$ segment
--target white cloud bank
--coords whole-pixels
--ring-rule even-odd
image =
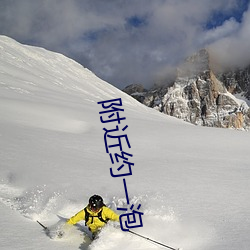
[[[142,1],[136,0],[124,1],[120,0],[114,1],[89,0],[81,1],[77,0],[71,1],[61,0],[33,1],[29,0],[19,1],[5,1],[0,2],[0,33],[10,36],[22,42],[39,45],[49,49],[61,52],[75,59],[104,79],[121,88],[130,83],[142,83],[148,85],[165,75],[165,70],[170,68],[187,56],[199,49],[210,45],[222,60],[229,63],[233,58],[239,58],[240,62],[248,62],[248,57],[250,32],[249,18],[250,12],[246,7],[246,1],[228,0],[198,1],[194,0],[176,1],[170,0]],[[215,24],[213,29],[206,28],[209,23]],[[241,13],[245,11],[244,15],[241,21]],[[220,18],[223,22],[219,23]]]

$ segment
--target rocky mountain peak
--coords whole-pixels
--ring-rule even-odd
[[[197,125],[216,127],[244,129],[250,128],[250,111],[249,107],[245,101],[237,98],[232,94],[241,92],[246,94],[249,86],[250,75],[249,71],[243,70],[239,72],[228,72],[219,74],[215,74],[212,68],[210,57],[208,50],[203,49],[189,57],[178,67],[176,79],[171,86],[167,86],[155,87],[149,90],[137,91],[128,93],[139,101],[148,106],[156,109],[168,115],[174,116]],[[132,89],[130,85],[130,90]]]
[[[210,70],[210,65],[209,54],[207,50],[205,49],[201,49],[201,50],[186,59],[177,69],[177,77],[193,77],[197,75],[201,75],[206,73],[206,72]]]

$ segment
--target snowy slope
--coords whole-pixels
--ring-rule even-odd
[[[22,45],[9,38],[0,36],[0,200],[1,222],[0,249],[88,249],[92,250],[117,249],[131,250],[144,249],[163,249],[162,247],[115,228],[111,224],[103,230],[98,240],[91,244],[78,227],[73,227],[63,240],[51,240],[42,231],[41,227],[36,223],[37,219],[52,227],[59,219],[57,215],[69,217],[84,207],[90,195],[96,193],[102,195],[107,205],[114,209],[125,202],[125,194],[121,178],[111,178],[109,170],[111,163],[109,157],[106,153],[103,138],[105,125],[100,122],[100,106],[96,102],[116,98],[122,98],[125,119],[124,124],[128,125],[127,133],[131,146],[130,152],[134,158],[133,175],[126,178],[131,203],[142,205],[143,217],[143,227],[134,230],[140,234],[174,247],[181,247],[186,250],[210,250],[215,249],[226,250],[235,249],[248,250],[250,246],[250,211],[250,187],[249,148],[250,136],[248,132],[197,127],[166,116],[143,106],[127,95],[97,77],[91,72],[75,62],[61,55],[39,48]]]

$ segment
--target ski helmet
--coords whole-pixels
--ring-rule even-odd
[[[99,210],[104,205],[102,197],[98,195],[94,195],[90,197],[89,201],[89,205],[91,209],[95,210]]]

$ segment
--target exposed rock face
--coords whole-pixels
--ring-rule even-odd
[[[221,74],[219,79],[213,72],[210,67],[209,54],[207,50],[201,50],[196,54],[188,58],[178,70],[176,79],[171,87],[161,87],[154,88],[148,91],[137,91],[129,94],[135,97],[137,95],[136,99],[148,106],[156,109],[166,114],[179,118],[197,125],[216,127],[243,129],[248,129],[250,126],[250,110],[246,102],[237,98],[232,94],[242,92],[243,94],[243,88],[246,97],[250,95],[249,86],[249,69],[245,71],[230,72]]]
[[[244,69],[240,69],[232,70],[225,72],[221,74],[218,74],[218,79],[224,83],[227,88],[229,92],[234,94],[241,93],[249,100],[250,100],[250,66],[249,66]]]
[[[126,93],[132,96],[137,100],[138,100],[138,101],[143,103],[144,99],[144,95],[145,95],[147,91],[148,90],[144,89],[143,85],[139,84],[132,84],[128,86],[124,89],[122,90]]]

